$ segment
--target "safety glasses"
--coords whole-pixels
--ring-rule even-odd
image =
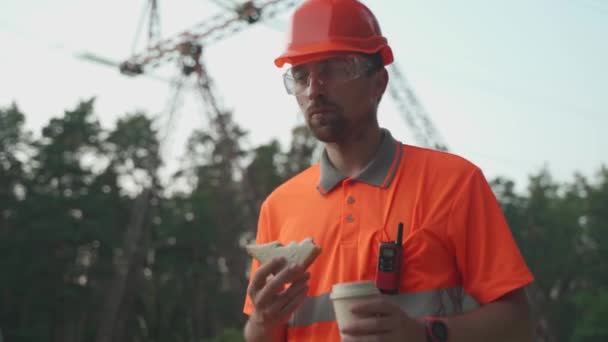
[[[288,69],[283,75],[283,80],[285,88],[288,94],[293,95],[298,95],[304,92],[310,84],[311,75],[314,75],[315,79],[325,86],[332,87],[351,80],[357,79],[370,71],[373,66],[370,60],[360,55],[344,55],[302,65],[295,66]]]

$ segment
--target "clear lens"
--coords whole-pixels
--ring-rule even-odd
[[[291,74],[290,75],[290,70],[286,70],[288,71],[284,74],[283,75],[283,82],[286,90],[289,95],[294,95],[295,87],[294,80]]]
[[[302,93],[309,85],[312,73],[323,84],[329,86],[334,86],[360,77],[371,68],[371,63],[363,57],[358,55],[350,55],[327,59],[322,61],[294,67],[288,69],[283,76],[284,85],[288,94],[293,95]]]

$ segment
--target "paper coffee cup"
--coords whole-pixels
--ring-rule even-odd
[[[368,281],[361,281],[359,282],[354,282],[342,283],[333,285],[330,297],[333,303],[333,306],[338,326],[340,328],[351,322],[354,318],[354,316],[350,310],[354,304],[380,295],[380,291],[375,286],[374,282]]]

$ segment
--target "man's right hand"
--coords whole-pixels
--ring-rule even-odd
[[[284,325],[289,319],[293,313],[303,302],[307,297],[309,274],[302,267],[294,265],[286,265],[285,258],[276,258],[257,268],[247,292],[250,297],[254,307],[248,323],[249,334],[252,340],[258,340],[253,336],[274,336],[277,330],[284,329]]]

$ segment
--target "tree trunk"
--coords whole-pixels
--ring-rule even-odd
[[[112,341],[132,341],[132,332],[125,328],[128,324],[133,322],[132,319],[134,316],[135,310],[134,306],[139,292],[143,286],[143,282],[142,267],[145,256],[144,255],[146,250],[142,249],[135,254],[135,256],[127,278],[125,289],[124,298],[117,313],[114,328]]]
[[[130,223],[125,234],[123,249],[122,255],[119,256],[115,265],[115,274],[106,295],[95,342],[112,342],[113,338],[117,315],[121,304],[123,300],[128,278],[129,271],[132,267],[137,253],[138,244],[144,229],[145,218],[148,210],[151,193],[151,190],[145,189],[136,199],[134,205]]]
[[[54,314],[53,323],[53,341],[60,342],[80,342],[83,338],[83,334],[87,316],[85,309],[81,308],[77,310],[79,312],[72,312],[63,308],[57,308]]]
[[[547,311],[547,296],[541,288],[536,284],[532,284],[527,290],[529,295],[528,296],[532,308],[536,339],[537,342],[556,342],[558,341],[552,328],[549,316],[545,314]]]

